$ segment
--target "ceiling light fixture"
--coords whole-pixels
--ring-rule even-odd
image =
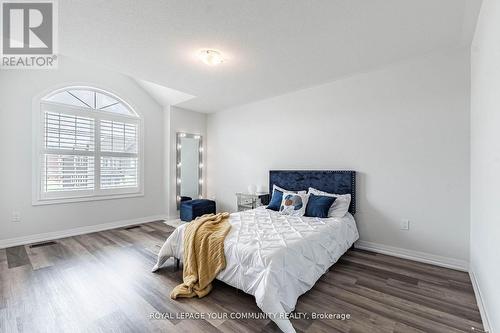
[[[201,61],[202,61],[207,65],[211,66],[215,66],[221,64],[224,60],[222,55],[219,51],[208,49],[204,49],[206,50],[201,50],[199,53],[199,57]]]

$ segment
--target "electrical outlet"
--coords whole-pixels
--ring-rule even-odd
[[[400,223],[400,230],[409,230],[409,226],[410,222],[408,219],[402,219]]]
[[[21,216],[20,212],[16,211],[13,211],[12,214],[12,219],[11,217],[12,222],[20,222],[21,220]]]

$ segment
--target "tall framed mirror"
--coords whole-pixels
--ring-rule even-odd
[[[177,187],[177,208],[179,209],[181,201],[202,198],[203,190],[203,140],[202,135],[178,132],[176,136],[176,145],[177,149],[176,166],[177,170],[176,175]]]

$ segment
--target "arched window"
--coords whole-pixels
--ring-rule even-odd
[[[125,196],[142,193],[141,175],[142,169],[140,136],[141,120],[138,114],[124,101],[111,93],[88,87],[68,87],[49,94],[41,99],[39,112],[37,116],[40,132],[36,139],[37,153],[36,202],[41,203],[92,200],[113,196]]]

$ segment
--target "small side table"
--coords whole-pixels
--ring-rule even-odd
[[[252,194],[239,192],[236,193],[237,201],[237,207],[238,211],[242,211],[256,208],[263,205],[268,205],[270,197],[268,193],[258,193]]]

